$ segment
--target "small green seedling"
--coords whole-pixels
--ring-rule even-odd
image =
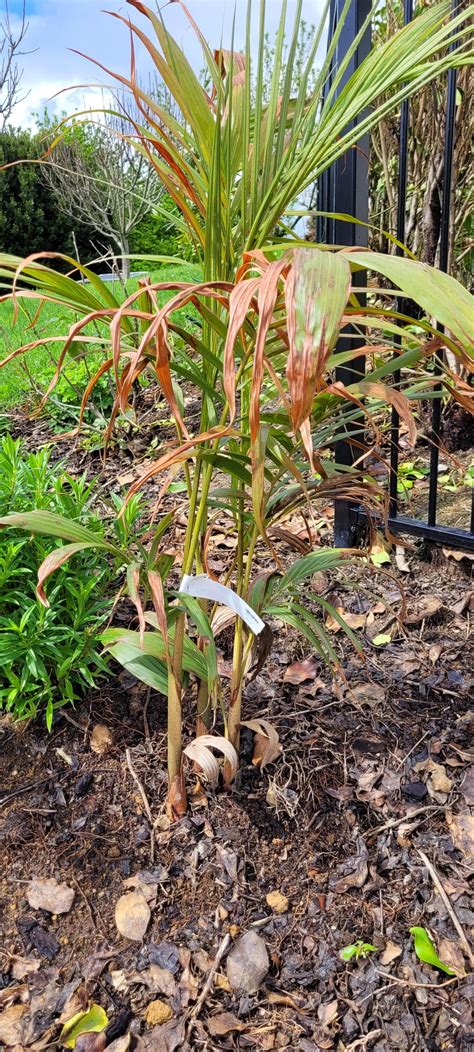
[[[353,958],[357,961],[362,958],[363,959],[367,958],[371,952],[377,952],[377,947],[364,941],[359,939],[355,943],[345,946],[340,952],[340,956],[342,960],[347,962]]]
[[[410,927],[410,932],[414,938],[414,946],[416,955],[422,962],[427,963],[439,969],[445,973],[452,976],[456,975],[455,971],[441,961],[436,952],[434,944],[428,932],[423,927]]]

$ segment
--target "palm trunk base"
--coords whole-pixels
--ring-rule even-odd
[[[187,813],[187,799],[183,771],[176,775],[169,783],[168,794],[166,808],[167,816],[173,821],[177,821]]]

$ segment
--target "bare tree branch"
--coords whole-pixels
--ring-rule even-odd
[[[130,112],[134,100],[116,95],[114,109],[104,113],[104,123],[72,124],[52,150],[43,167],[44,177],[57,199],[59,206],[76,221],[93,229],[103,240],[107,251],[122,258],[122,272],[125,280],[129,273],[130,235],[143,218],[156,208],[163,193],[163,189],[147,157],[135,148],[133,141],[136,136],[134,126],[137,122],[137,115]]]
[[[26,20],[26,0],[23,0],[22,11],[16,26],[12,21],[9,9],[8,0],[4,0],[3,11],[0,16],[0,131],[4,130],[15,105],[24,99],[28,93],[20,97],[20,84],[23,74],[23,70],[17,60],[23,53],[20,49],[28,28],[28,24]]]

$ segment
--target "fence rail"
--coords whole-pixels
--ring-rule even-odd
[[[472,495],[470,530],[439,524],[437,520],[439,461],[441,444],[442,398],[434,398],[431,411],[429,492],[426,521],[400,514],[399,495],[400,419],[395,409],[391,416],[389,493],[390,499],[388,523],[392,532],[408,534],[448,546],[474,551],[474,488]],[[325,213],[345,214],[367,223],[369,216],[369,141],[367,136],[360,141],[358,150],[352,150],[321,176],[318,191],[318,210]],[[446,102],[443,178],[439,246],[439,268],[447,272],[449,259],[449,235],[452,201],[453,154],[455,136],[456,96],[456,69],[448,71]],[[400,116],[400,140],[397,203],[397,240],[403,243],[405,238],[410,120],[410,103],[408,99],[402,104]],[[325,216],[319,216],[315,238],[320,242],[338,245],[350,244],[364,247],[368,246],[368,227]],[[353,544],[365,518],[364,510],[352,502],[338,499],[335,504],[335,545],[346,546]],[[363,26],[370,12],[370,0],[353,0],[334,54],[332,75],[347,51],[349,45]],[[370,30],[367,29],[337,91],[339,91],[370,49]],[[338,369],[338,379],[347,384],[361,377],[365,371],[365,357],[352,360],[351,366]],[[353,461],[353,447],[348,439],[336,443],[335,456],[338,463],[349,466]],[[344,0],[331,0],[329,34],[334,33],[344,6]],[[358,346],[356,335],[348,329],[336,348],[342,351]],[[405,25],[413,18],[413,0],[404,0],[403,14]],[[394,368],[394,384],[400,383],[400,373]],[[442,358],[434,365],[437,372],[442,370]],[[454,0],[453,10],[457,10],[458,0]],[[327,85],[328,91],[332,79],[330,75]]]

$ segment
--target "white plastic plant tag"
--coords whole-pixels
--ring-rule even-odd
[[[184,575],[178,591],[196,598],[209,599],[231,608],[248,626],[254,634],[258,634],[265,628],[265,623],[245,600],[240,597],[230,588],[209,578],[206,574],[194,576]]]

